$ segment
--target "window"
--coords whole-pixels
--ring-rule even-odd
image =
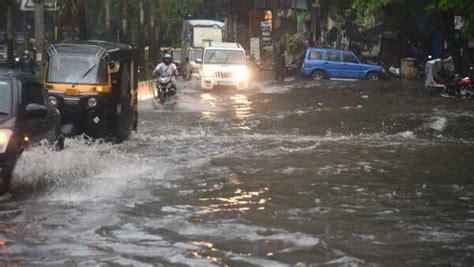
[[[359,63],[359,60],[352,54],[354,53],[348,52],[344,52],[343,54],[343,58],[344,62],[351,63]]]
[[[61,55],[55,55],[51,57],[48,69],[47,82],[54,83],[65,83],[72,84],[76,83],[81,84],[107,84],[108,80],[108,73],[105,61],[98,57],[93,56]]]
[[[203,50],[199,49],[200,50],[192,50],[190,53],[190,62],[194,62],[197,58],[202,59],[203,54]]]
[[[7,114],[9,114],[11,110],[12,101],[11,100],[11,89],[10,82],[9,82],[5,80],[0,80],[0,116]]]
[[[207,50],[204,59],[204,64],[222,64],[241,65],[245,64],[245,59],[244,52],[240,51],[232,50]]]
[[[340,53],[337,51],[332,51],[328,52],[328,57],[327,55],[328,61],[332,61],[339,62],[340,60]]]
[[[41,84],[37,83],[30,82],[28,81],[29,82],[24,82],[22,83],[21,94],[21,102],[22,106],[26,107],[28,104],[32,104],[32,103],[36,104],[45,105],[45,101],[43,88]]]
[[[309,59],[312,60],[321,60],[323,59],[323,55],[322,51],[311,51],[309,55]]]

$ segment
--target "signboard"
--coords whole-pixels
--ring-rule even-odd
[[[260,53],[260,38],[251,38],[250,41],[250,47],[251,45],[250,52],[251,54],[254,58],[255,62],[260,63],[261,58]]]
[[[35,7],[35,5],[34,0],[21,0],[20,10],[23,11],[34,11]],[[57,9],[57,0],[44,0],[44,5],[45,11],[56,11]]]
[[[460,16],[454,16],[454,26],[455,30],[460,30],[462,29],[464,25],[464,21],[462,17]]]

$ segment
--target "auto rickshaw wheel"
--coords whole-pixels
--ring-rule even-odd
[[[115,134],[116,142],[120,143],[127,139],[131,132],[131,128],[133,127],[133,117],[131,103],[130,87],[129,84],[130,78],[128,74],[128,67],[124,66],[122,73],[121,84],[120,89],[121,87],[119,98],[118,96],[119,101],[117,101],[115,114],[116,120],[116,127]]]

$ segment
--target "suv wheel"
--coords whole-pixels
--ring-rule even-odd
[[[326,78],[326,76],[324,72],[322,71],[314,71],[311,76],[313,80],[318,81],[320,81]]]
[[[367,77],[367,80],[376,81],[376,80],[380,80],[380,75],[377,73],[369,73]]]

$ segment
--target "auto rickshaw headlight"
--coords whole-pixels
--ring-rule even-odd
[[[9,142],[11,137],[13,133],[11,130],[7,129],[0,129],[0,154],[1,154],[5,153]]]
[[[56,97],[54,96],[49,96],[48,99],[49,104],[53,106],[57,106],[58,105],[58,101]]]
[[[96,98],[92,97],[93,98],[89,98],[87,104],[88,102],[88,107],[91,108],[95,108],[97,106],[98,102]]]

